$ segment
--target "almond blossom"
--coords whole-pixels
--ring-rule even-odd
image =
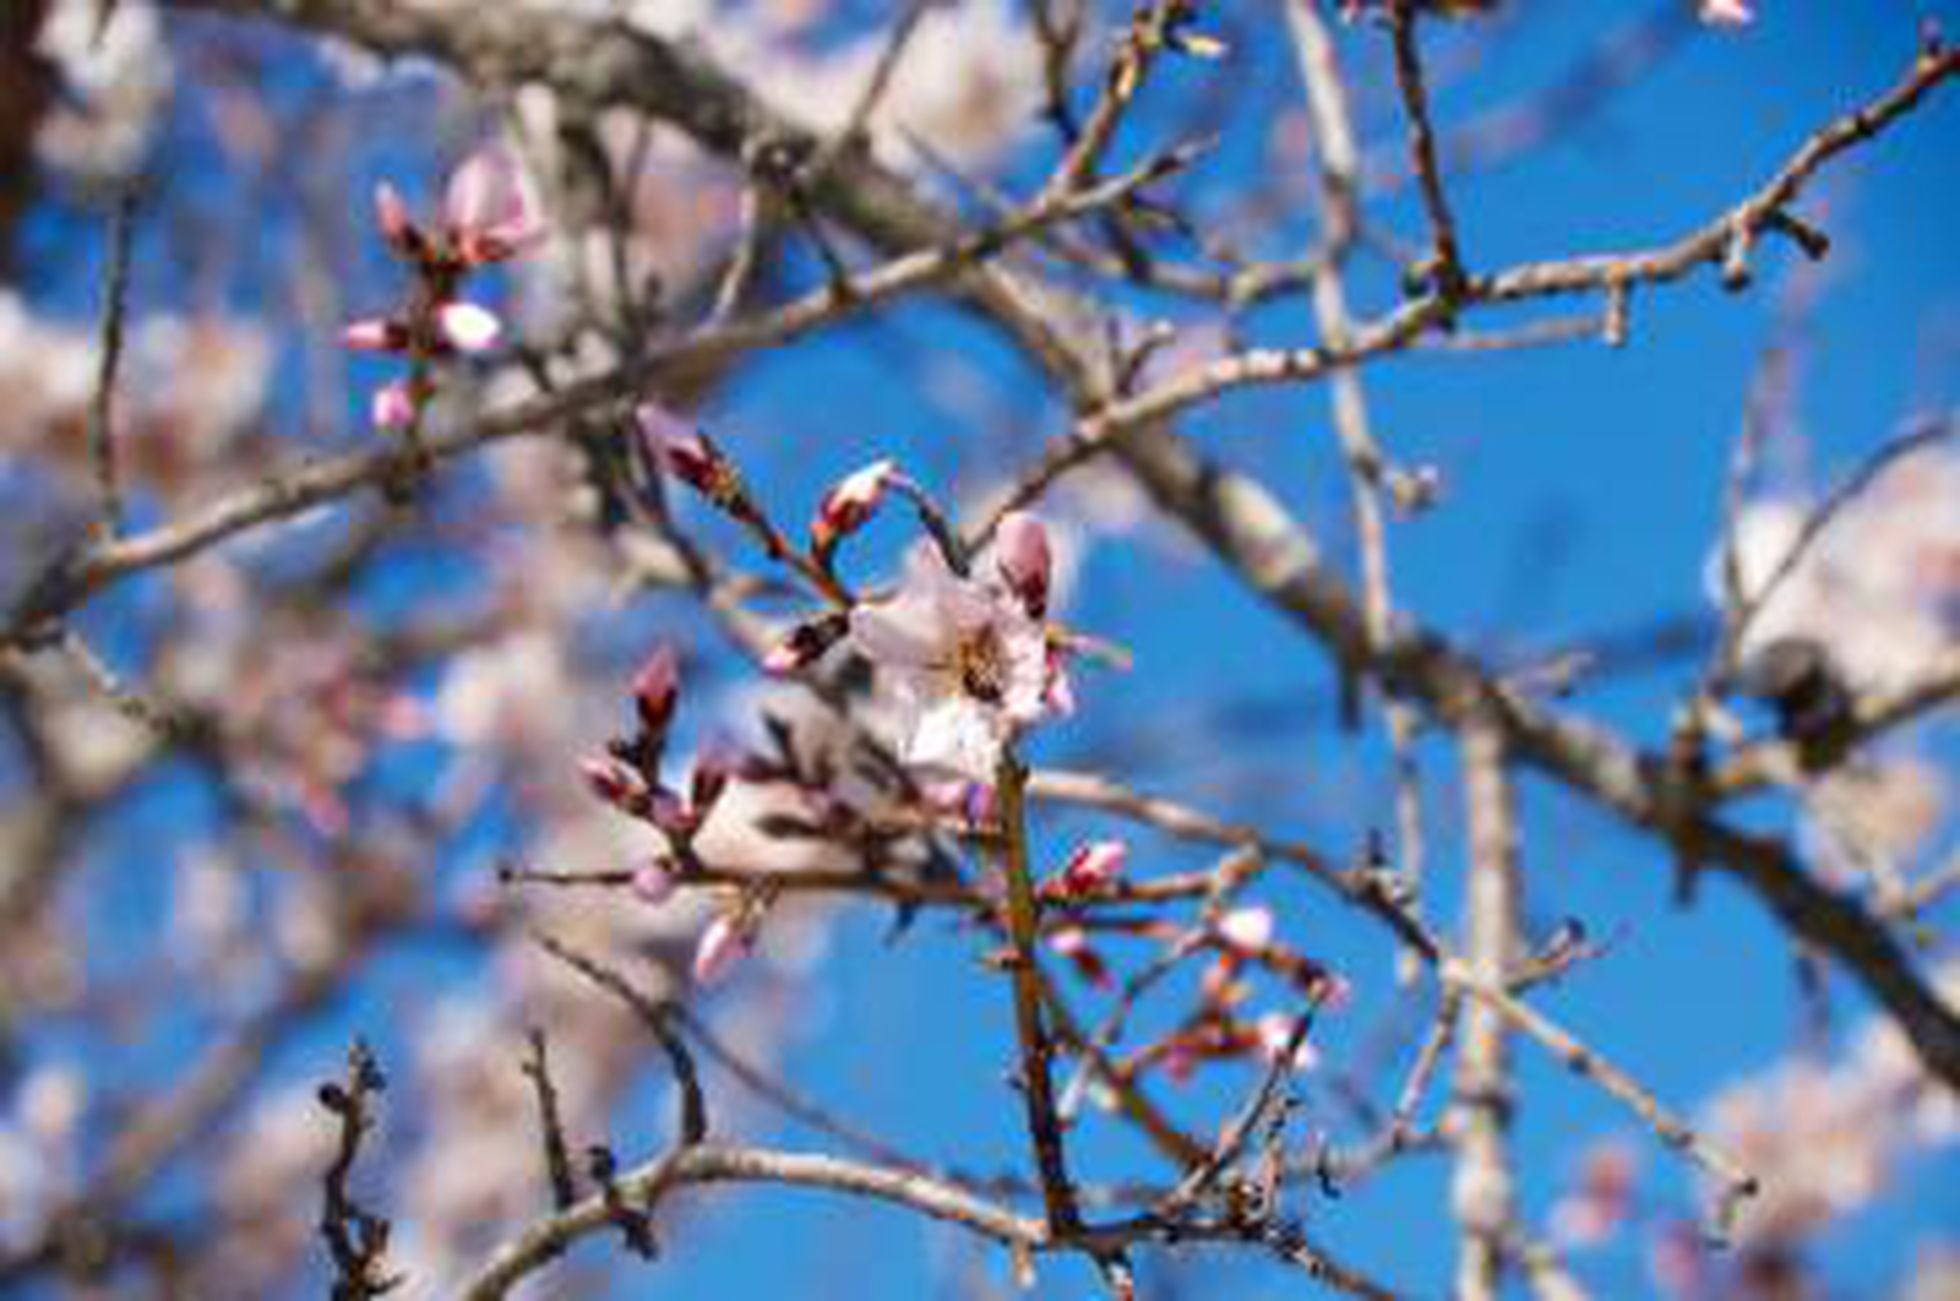
[[[1063,668],[1052,654],[1047,627],[1018,593],[1019,584],[981,581],[955,573],[937,547],[921,543],[911,551],[899,590],[887,600],[856,606],[851,615],[851,641],[862,654],[886,671],[900,703],[904,726],[903,758],[919,767],[980,781],[991,780],[1005,746],[1022,730],[1056,712],[1056,682]]]

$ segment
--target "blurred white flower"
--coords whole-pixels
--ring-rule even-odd
[[[1909,454],[1890,466],[1826,524],[1753,618],[1740,649],[1743,660],[1776,640],[1800,636],[1821,643],[1850,684],[1861,689],[1891,689],[1912,681],[1960,636],[1960,455],[1937,447]],[[1735,561],[1743,594],[1763,592],[1798,538],[1813,507],[1791,497],[1766,497],[1746,504],[1737,519]],[[1720,552],[1710,560],[1706,582],[1712,601],[1726,599]]]
[[[93,180],[122,176],[135,170],[173,85],[173,65],[152,0],[121,0],[108,9],[108,22],[102,23],[103,5],[97,0],[55,0],[40,30],[36,51],[54,63],[70,95],[66,102],[58,98],[54,110],[42,124],[35,144],[44,164]]]

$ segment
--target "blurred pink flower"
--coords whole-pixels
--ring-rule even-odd
[[[490,146],[472,155],[452,174],[444,197],[443,220],[456,252],[467,264],[480,265],[507,259],[540,241],[546,232],[525,185],[515,158],[505,147]]]

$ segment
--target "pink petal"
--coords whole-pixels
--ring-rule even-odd
[[[491,146],[472,155],[453,174],[445,194],[444,220],[465,259],[476,264],[506,259],[543,236],[543,227],[532,209],[516,160],[506,148]]]
[[[858,605],[851,610],[849,635],[859,651],[875,663],[914,669],[930,668],[939,662],[953,631],[939,620],[936,607],[901,596],[884,602]]]
[[[630,888],[635,896],[645,903],[658,905],[673,895],[677,884],[671,871],[659,859],[640,867],[631,877]]]

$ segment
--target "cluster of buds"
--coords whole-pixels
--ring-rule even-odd
[[[718,511],[756,536],[770,557],[791,567],[830,607],[794,625],[763,660],[767,671],[786,675],[808,669],[845,641],[877,668],[896,696],[904,729],[903,758],[932,777],[990,783],[1004,749],[1020,731],[1045,718],[1068,715],[1074,706],[1068,659],[1084,643],[1048,620],[1054,564],[1046,526],[1026,512],[1010,511],[999,519],[985,567],[972,563],[925,492],[888,459],[876,460],[841,479],[824,494],[809,527],[807,546],[794,546],[755,503],[734,463],[702,429],[650,402],[635,411],[640,447],[650,463],[695,491]],[[840,543],[867,524],[894,491],[911,499],[929,537],[912,548],[901,583],[881,599],[860,600],[837,575],[835,561]]]
[[[637,725],[631,735],[612,739],[603,755],[583,761],[582,772],[591,791],[613,808],[654,828],[666,841],[667,850],[635,870],[629,882],[634,895],[649,903],[662,904],[697,863],[693,848],[695,838],[732,780],[749,772],[746,757],[724,748],[708,747],[695,759],[684,787],[668,786],[661,771],[680,692],[679,658],[671,646],[656,647],[635,676],[631,687]],[[701,935],[694,963],[696,978],[705,981],[718,977],[752,942],[760,915],[747,910],[717,918]]]
[[[417,365],[412,376],[383,385],[373,400],[372,419],[381,428],[412,428],[433,390],[422,368],[431,361],[489,350],[502,334],[501,320],[489,309],[460,297],[469,275],[483,267],[507,260],[535,245],[546,232],[509,152],[491,147],[472,156],[450,177],[439,218],[432,226],[415,221],[396,188],[384,182],[376,188],[375,201],[377,224],[392,251],[414,273],[414,286],[406,302],[389,315],[356,321],[344,330],[343,343],[353,349],[400,355]]]
[[[708,748],[696,759],[684,790],[671,787],[662,780],[661,768],[679,692],[679,663],[673,647],[662,645],[652,653],[634,678],[632,690],[638,725],[632,735],[611,740],[604,755],[583,761],[583,772],[589,788],[612,807],[659,830],[676,854],[684,856],[714,805],[742,764],[739,756],[722,749]]]
[[[1276,942],[1271,911],[1257,906],[1231,910],[1185,941],[1192,948],[1212,950],[1216,956],[1201,978],[1197,1004],[1190,1014],[1170,1032],[1138,1052],[1136,1068],[1159,1067],[1174,1081],[1186,1081],[1204,1062],[1249,1059],[1286,1063],[1293,1070],[1309,1069],[1317,1060],[1301,1017],[1277,1010],[1248,1018],[1243,1010],[1254,994],[1247,974],[1256,967],[1283,978],[1300,993],[1308,1012],[1344,1003],[1348,997],[1346,983],[1326,968]]]

